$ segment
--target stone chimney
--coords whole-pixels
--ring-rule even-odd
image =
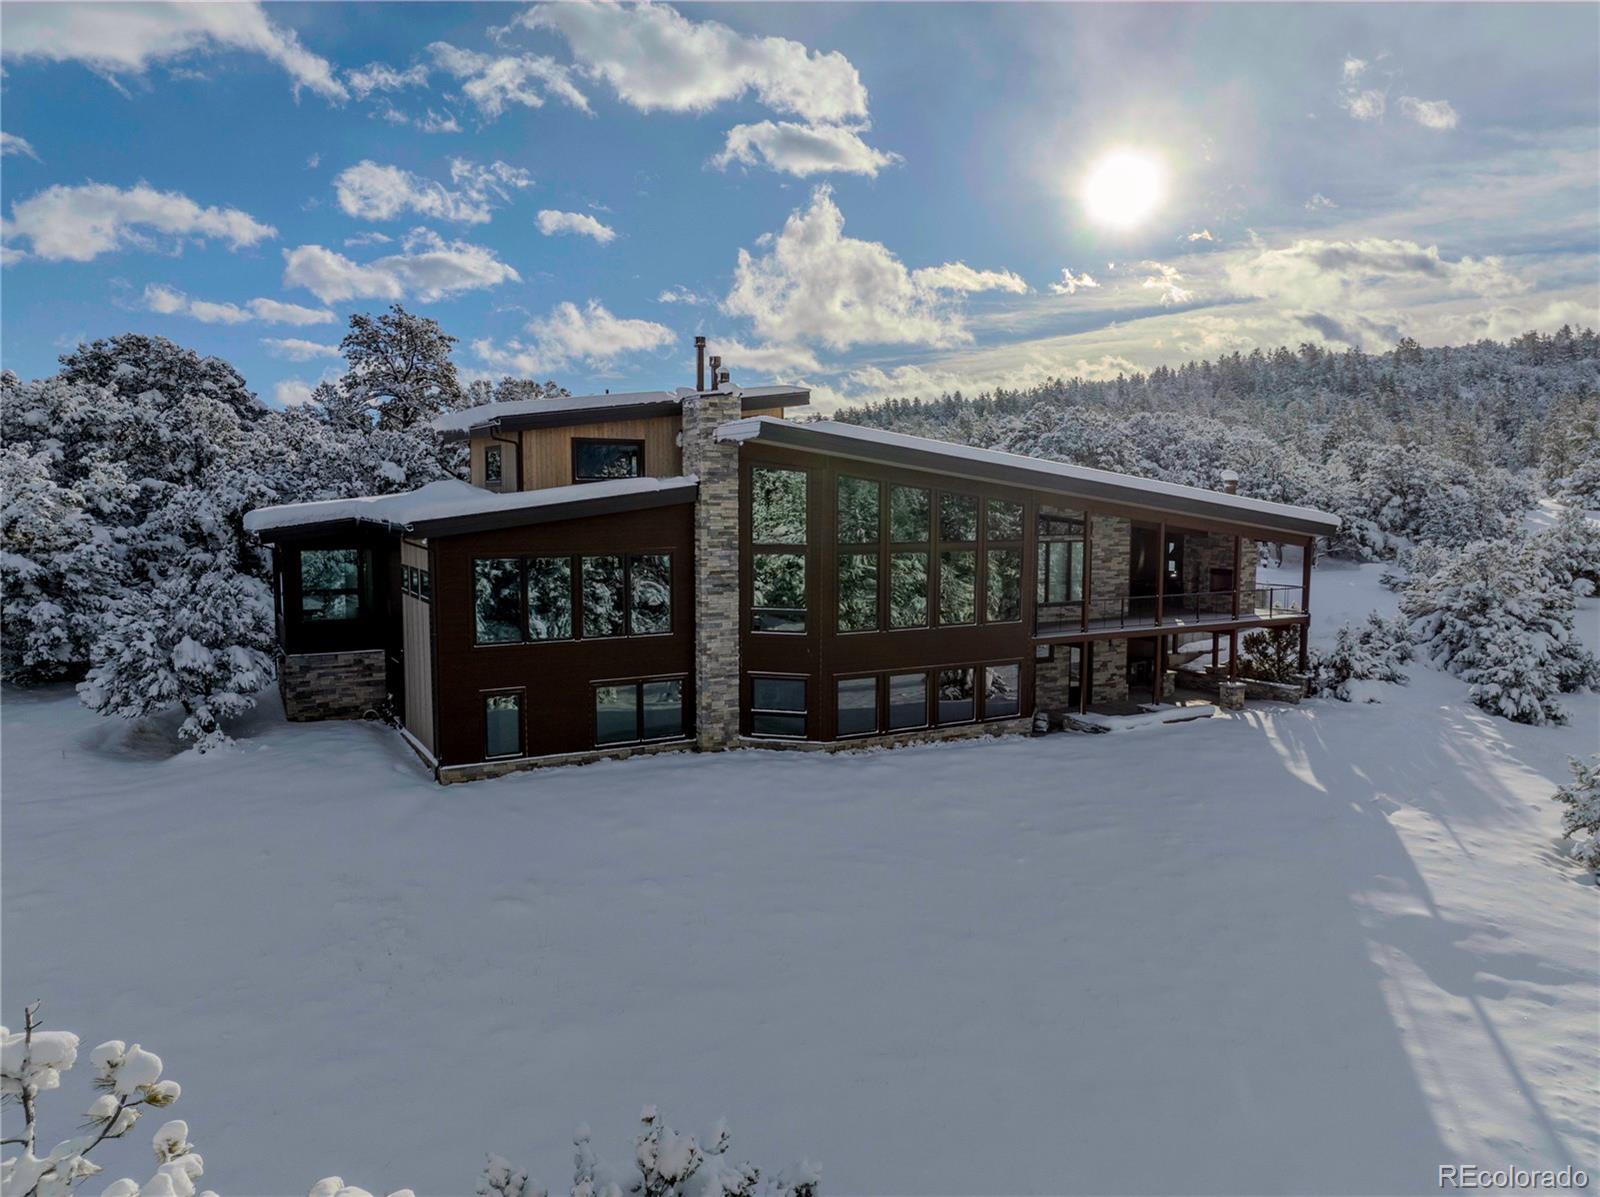
[[[1221,473],[1222,492],[1229,494],[1237,494],[1239,479],[1239,475],[1231,469],[1225,469]]]
[[[683,395],[681,439],[684,474],[696,474],[700,486],[695,511],[694,583],[695,591],[695,698],[697,745],[704,752],[735,747],[739,736],[740,656],[739,596],[739,445],[715,441],[716,427],[741,418],[742,408],[738,391],[712,390]]]

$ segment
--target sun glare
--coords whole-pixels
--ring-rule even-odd
[[[1151,215],[1164,199],[1166,178],[1164,168],[1158,159],[1146,153],[1126,149],[1110,152],[1095,163],[1084,181],[1082,197],[1088,216],[1096,223],[1122,229],[1133,228]]]

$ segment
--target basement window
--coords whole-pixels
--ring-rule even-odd
[[[752,675],[750,680],[751,692],[751,727],[753,735],[800,739],[805,738],[807,727],[806,677]]]

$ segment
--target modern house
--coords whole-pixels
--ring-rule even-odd
[[[1256,628],[1297,629],[1304,666],[1312,544],[1339,521],[1315,510],[832,422],[795,423],[784,414],[810,400],[803,388],[730,386],[713,357],[709,388],[702,368],[695,389],[494,403],[439,416],[440,433],[470,443],[471,481],[436,482],[409,493],[269,507],[250,512],[246,526],[273,547],[283,703],[291,720],[391,715],[442,782],[526,767],[665,749],[870,745],[1028,729],[1037,711],[1053,716],[1164,699],[1173,684],[1172,663],[1227,645],[1235,669],[1239,633]],[[1256,540],[1306,546],[1300,587],[1255,586]],[[1220,681],[1230,706],[1239,688]]]

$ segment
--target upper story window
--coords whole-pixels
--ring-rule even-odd
[[[1059,607],[1081,604],[1083,600],[1084,552],[1084,522],[1080,514],[1060,512],[1040,512],[1038,519],[1038,602],[1041,607]]]
[[[477,559],[474,563],[475,642],[480,645],[584,639],[670,634],[672,630],[672,566],[669,552],[575,556]]]
[[[484,448],[484,486],[490,489],[499,489],[503,486],[504,474],[504,445],[493,444]]]
[[[644,440],[610,440],[583,438],[573,438],[572,443],[572,478],[575,483],[611,480],[645,476]]]
[[[353,548],[334,549],[302,549],[299,554],[301,591],[300,617],[307,621],[336,621],[358,619],[361,613],[360,578],[360,552]]]
[[[803,633],[807,627],[806,543],[807,539],[807,475],[803,471],[757,466],[751,470],[750,520],[752,549],[752,584],[751,609],[753,631]]]

